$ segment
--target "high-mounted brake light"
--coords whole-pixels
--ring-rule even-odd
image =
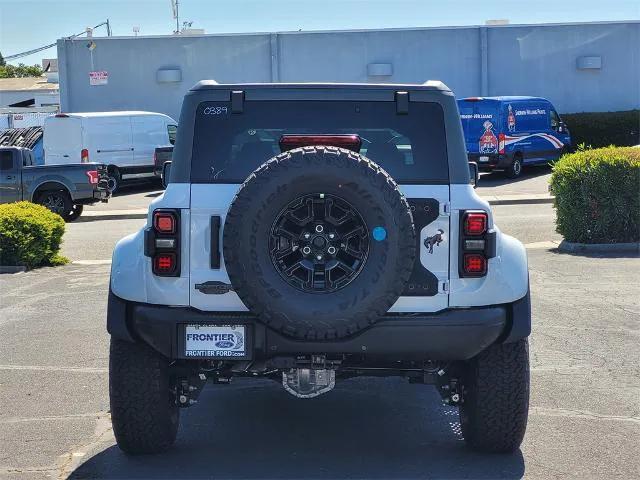
[[[351,150],[355,152],[359,152],[362,144],[360,137],[355,135],[282,135],[279,142],[281,152],[288,151],[298,147],[319,145],[340,147]]]
[[[498,148],[499,154],[504,154],[505,152],[505,134],[503,133],[499,133],[498,138]]]
[[[474,254],[464,254],[463,261],[463,269],[466,274],[475,275],[481,276],[486,274],[487,268],[487,260],[484,255],[480,254],[472,253]]]
[[[466,213],[464,217],[464,233],[467,235],[481,235],[485,233],[487,229],[487,214],[484,212],[473,212],[469,213]]]
[[[97,170],[92,170],[85,172],[89,179],[89,183],[94,185],[98,183],[98,174]]]
[[[156,231],[160,233],[167,234],[171,234],[175,233],[176,229],[176,220],[174,214],[170,212],[156,211],[153,217],[153,225]]]
[[[81,163],[88,163],[89,159],[89,152],[87,148],[81,150]]]
[[[482,101],[483,99],[483,97],[466,97],[468,98],[464,98],[463,101],[467,101],[472,102]]]
[[[68,118],[70,117],[66,114],[62,113],[59,113],[54,116],[57,118]]]

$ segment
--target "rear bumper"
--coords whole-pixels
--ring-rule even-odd
[[[72,200],[74,204],[79,204],[84,205],[93,204],[99,202],[107,202],[110,197],[110,192],[103,190],[93,190],[91,193],[87,192],[88,196],[83,196],[80,198],[73,198]]]
[[[521,299],[511,304],[465,309],[451,309],[432,314],[418,314],[388,315],[370,327],[349,338],[332,341],[300,341],[284,336],[261,323],[250,313],[223,313],[203,312],[191,308],[162,306],[127,302],[109,292],[107,330],[113,336],[123,340],[146,343],[170,359],[187,359],[181,348],[185,324],[220,325],[246,325],[251,345],[249,353],[252,360],[268,359],[278,356],[291,356],[308,354],[355,355],[401,360],[418,359],[445,360],[465,360],[474,356],[495,342],[510,342],[529,336],[531,325],[529,293]]]
[[[505,169],[509,164],[512,158],[507,154],[484,154],[468,153],[468,160],[472,161],[477,163],[480,170],[496,170]],[[483,160],[481,162],[481,156]]]

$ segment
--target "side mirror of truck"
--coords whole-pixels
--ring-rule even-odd
[[[163,188],[166,188],[169,182],[169,178],[171,167],[171,161],[167,161],[163,163],[161,177]]]
[[[470,179],[469,183],[473,186],[474,190],[477,186],[478,181],[479,177],[479,173],[478,164],[475,162],[469,162],[469,173]]]

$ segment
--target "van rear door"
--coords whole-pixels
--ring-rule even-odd
[[[498,153],[498,137],[501,130],[501,117],[500,113],[499,102],[493,99],[479,98],[467,98],[458,100],[458,106],[464,133],[466,146],[468,154],[485,155]]]
[[[82,128],[81,119],[62,114],[49,117],[45,120],[43,144],[44,152],[44,160],[46,164],[56,164],[81,163],[81,152],[84,147],[82,136]]]

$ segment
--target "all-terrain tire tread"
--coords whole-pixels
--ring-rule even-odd
[[[168,360],[145,344],[112,339],[110,347],[109,378],[109,387],[112,425],[118,445],[124,452],[132,454],[157,453],[167,450],[174,442],[177,434],[178,422],[178,410],[170,393],[169,387]]]
[[[528,339],[522,339],[516,342],[492,345],[469,362],[466,374],[464,403],[460,406],[461,426],[465,440],[470,447],[479,451],[497,453],[510,453],[519,448],[526,430],[528,413],[530,381]]]

